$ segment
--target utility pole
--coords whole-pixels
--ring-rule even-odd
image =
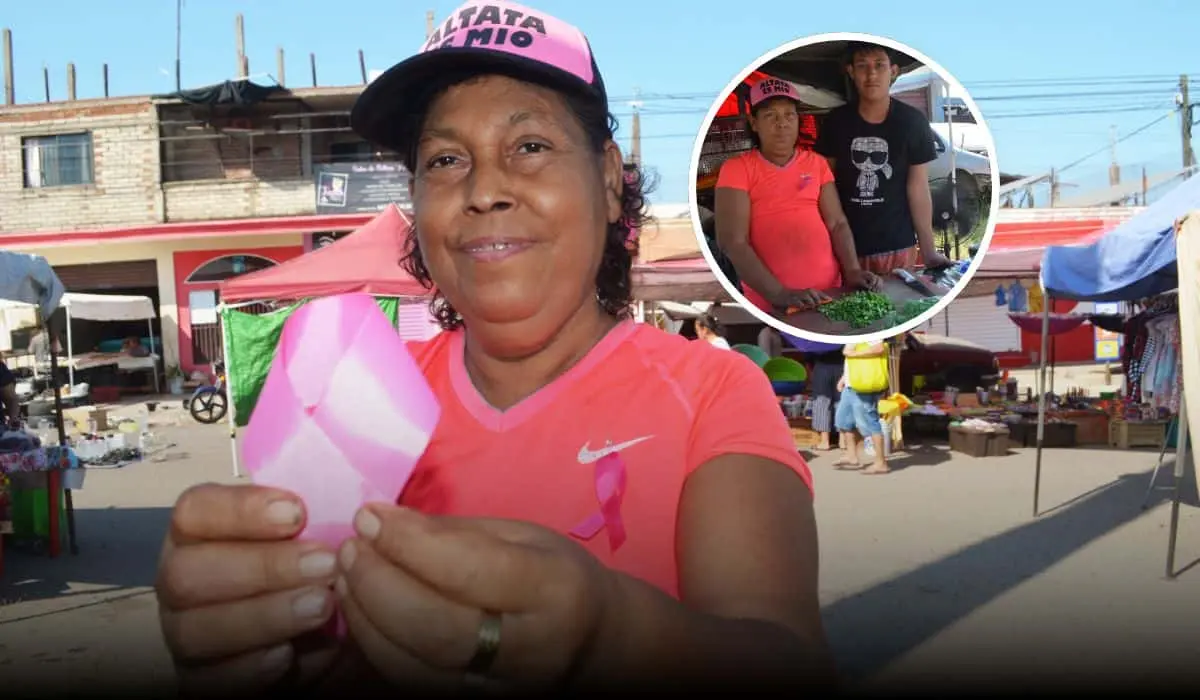
[[[1050,196],[1050,207],[1056,207],[1059,200],[1059,182],[1056,170],[1052,169],[1051,171],[1049,184]]]
[[[183,0],[177,0],[176,7],[176,32],[175,41],[176,45],[175,68],[175,82],[176,92],[181,92],[181,52],[182,30],[182,18]]]
[[[432,35],[434,31],[435,21],[435,12],[431,10],[426,12],[426,39],[428,40]]]
[[[1189,77],[1184,73],[1180,78],[1180,93],[1181,137],[1183,168],[1190,168],[1194,163],[1191,140],[1192,122],[1192,108],[1189,95]]]
[[[245,51],[244,17],[241,13],[237,13],[235,20],[235,35],[237,58],[237,78],[244,79],[248,77],[248,60]]]
[[[1115,186],[1120,184],[1120,168],[1117,157],[1117,144],[1118,140],[1117,133],[1117,127],[1114,125],[1110,127],[1110,150],[1111,162],[1109,172],[1110,185]]]
[[[630,104],[633,111],[632,117],[631,144],[630,152],[628,162],[634,165],[640,166],[641,162],[640,141],[641,143],[640,126],[640,108],[643,104],[640,100],[640,88],[634,88],[634,99]]]

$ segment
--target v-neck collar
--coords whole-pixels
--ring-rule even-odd
[[[786,169],[795,163],[799,155],[799,148],[793,150],[792,156],[782,165],[779,165],[766,158],[759,149],[755,149],[756,155],[766,164],[771,167],[781,171]]]
[[[456,332],[450,340],[448,361],[450,378],[453,390],[463,407],[486,429],[501,432],[517,426],[533,417],[552,402],[576,381],[609,357],[616,348],[636,331],[637,327],[632,320],[624,320],[617,324],[572,367],[532,394],[505,410],[498,409],[487,402],[472,382],[465,366],[465,331]]]

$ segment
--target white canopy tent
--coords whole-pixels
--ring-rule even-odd
[[[142,296],[109,295],[62,292],[57,306],[66,310],[66,331],[69,383],[73,386],[74,382],[73,345],[70,321],[74,319],[97,321],[146,321],[153,350],[155,338],[152,321],[157,316],[153,302],[149,297]],[[159,381],[158,372],[154,371],[155,390],[159,392]],[[17,300],[9,304],[28,303]]]

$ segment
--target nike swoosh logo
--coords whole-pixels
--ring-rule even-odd
[[[578,462],[585,465],[593,463],[608,455],[616,453],[652,438],[654,436],[645,436],[621,443],[607,446],[595,451],[590,450],[587,442],[581,449],[578,454]]]

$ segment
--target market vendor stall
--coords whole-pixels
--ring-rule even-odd
[[[882,277],[883,284],[876,294],[886,299],[877,299],[881,304],[865,304],[866,310],[860,315],[851,311],[851,319],[837,320],[831,317],[828,307],[798,312],[777,314],[778,318],[793,327],[824,335],[844,336],[866,334],[890,329],[907,320],[906,306],[910,304],[920,305],[920,311],[929,308],[949,292],[949,288],[939,285],[930,277],[920,274],[917,278],[927,291],[919,291],[895,276]],[[870,293],[844,288],[840,289],[823,290],[825,294],[836,301]]]
[[[0,251],[0,300],[17,302],[36,306],[39,323],[48,329],[52,338],[66,316],[57,312],[66,290],[44,257]],[[62,487],[62,469],[71,463],[69,449],[62,449],[52,452],[43,450],[39,440],[26,443],[23,432],[14,430],[7,451],[11,456],[5,461],[14,467],[14,472],[28,466],[38,467],[44,465],[45,485],[49,500],[47,509],[49,520],[47,528],[50,556],[57,556],[60,552],[59,510],[60,500],[65,507],[69,544],[72,554],[77,552],[75,534],[73,503],[70,490]],[[55,426],[59,445],[68,445],[62,409],[61,392],[54,390]],[[13,483],[7,469],[0,469],[4,475],[5,501],[10,503]],[[57,373],[57,355],[51,342],[49,352],[52,377]],[[0,535],[0,559],[2,559],[2,535]]]
[[[1166,573],[1169,578],[1174,578],[1182,479],[1185,474],[1189,428],[1200,431],[1200,411],[1189,420],[1188,405],[1200,406],[1200,402],[1187,402],[1187,394],[1200,395],[1200,343],[1196,342],[1200,328],[1200,281],[1197,277],[1197,265],[1200,261],[1200,194],[1200,177],[1191,177],[1138,215],[1123,223],[1089,246],[1047,248],[1043,258],[1041,283],[1047,297],[1087,301],[1143,301],[1178,289],[1178,308],[1172,320],[1160,321],[1166,353],[1155,361],[1169,368],[1162,380],[1178,386],[1178,391],[1168,388],[1166,412],[1178,415],[1178,431],[1174,472],[1176,489],[1172,500]],[[1034,489],[1034,515],[1037,516],[1041,469],[1041,430],[1039,426],[1039,448]],[[1041,387],[1045,387],[1045,348],[1049,318],[1048,311],[1043,316]],[[1044,425],[1046,392],[1041,392],[1039,425]],[[1138,364],[1147,357],[1144,347]],[[1131,388],[1138,389],[1139,378]]]
[[[158,367],[159,355],[155,353],[156,343],[153,321],[157,316],[152,300],[145,296],[68,293],[62,294],[59,306],[65,311],[66,349],[67,356],[61,366],[66,365],[69,385],[74,386],[76,371],[112,366],[119,372],[133,372],[148,371],[152,373],[155,392],[159,391],[160,385]],[[102,322],[119,321],[146,321],[150,347],[147,356],[133,356],[125,353],[111,352],[93,352],[75,353],[71,323],[73,319]],[[22,304],[17,300],[8,303]]]

